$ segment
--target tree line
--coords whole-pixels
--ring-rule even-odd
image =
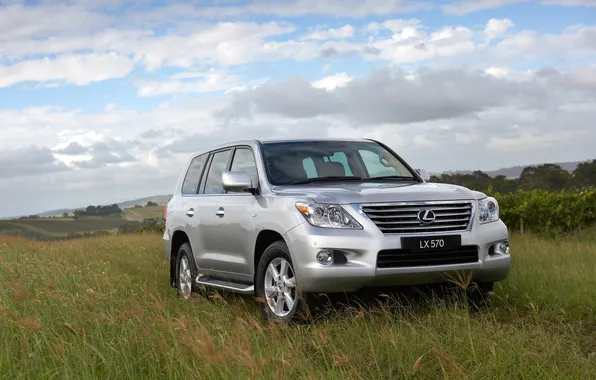
[[[431,176],[431,182],[437,182],[454,184],[463,186],[477,191],[488,192],[490,191],[502,194],[514,193],[520,190],[526,191],[541,190],[545,190],[549,192],[558,192],[562,190],[574,191],[592,187],[596,187],[596,159],[589,161],[580,163],[572,173],[555,164],[545,164],[525,167],[518,178],[507,178],[502,175],[492,177],[482,171],[475,171],[472,173],[460,173],[435,175]]]
[[[74,216],[75,218],[83,216],[102,216],[119,215],[123,212],[121,208],[116,204],[108,205],[103,206],[99,205],[96,206],[92,205],[87,206],[87,208],[83,210],[74,210]]]

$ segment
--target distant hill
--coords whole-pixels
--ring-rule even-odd
[[[491,171],[483,171],[487,174],[492,177],[503,175],[508,178],[518,178],[521,174],[524,168],[528,166],[534,166],[532,165],[526,165],[524,166],[517,166],[509,167]],[[576,161],[572,162],[566,162],[555,163],[553,164],[558,165],[566,171],[573,172],[581,161]],[[474,171],[466,170],[464,171],[447,171],[440,173],[431,173],[431,175],[450,174],[454,174],[458,173],[463,174],[470,174]]]
[[[158,195],[154,196],[147,197],[116,203],[121,209],[131,208],[136,205],[140,205],[144,206],[148,201],[154,202],[161,206],[165,205],[170,199],[173,195]],[[47,211],[37,214],[41,217],[60,216],[65,212],[72,214],[75,210],[81,210],[86,209],[87,205],[82,207],[70,209],[58,209]],[[89,204],[93,204],[92,202]]]
[[[165,205],[170,199],[171,199],[172,195],[155,195],[157,196],[146,197],[120,203],[118,203],[118,206],[123,209],[127,208],[131,208],[137,205],[145,205],[148,201],[154,202],[161,206]]]

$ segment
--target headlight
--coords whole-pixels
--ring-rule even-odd
[[[319,227],[330,228],[362,229],[361,225],[339,205],[297,202],[295,206],[311,225]]]
[[[483,199],[479,200],[479,219],[481,224],[492,222],[499,220],[499,208],[498,203],[494,197],[488,197]]]

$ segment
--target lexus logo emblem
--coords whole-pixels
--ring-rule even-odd
[[[430,210],[423,210],[419,211],[417,216],[419,221],[424,224],[430,224],[434,222],[436,218],[434,211]]]

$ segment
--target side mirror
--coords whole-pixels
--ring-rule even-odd
[[[222,185],[225,191],[240,193],[253,190],[253,186],[251,177],[247,173],[243,171],[229,171],[222,173]]]
[[[415,169],[416,171],[424,181],[428,181],[430,180],[430,176],[429,175],[425,169]]]

